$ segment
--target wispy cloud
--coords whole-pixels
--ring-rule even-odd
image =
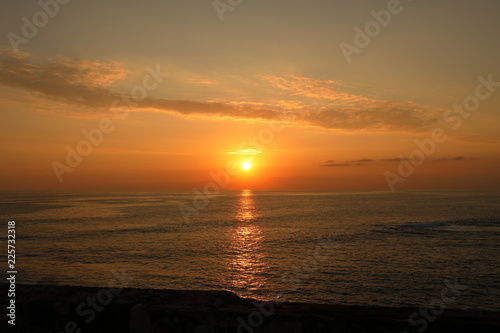
[[[299,115],[300,120],[314,125],[335,129],[360,130],[364,129],[386,131],[423,131],[431,124],[437,121],[437,115],[443,110],[435,107],[425,106],[410,102],[391,101],[371,98],[348,92],[348,87],[337,81],[329,80],[320,80],[289,75],[284,77],[270,76],[262,76],[264,80],[278,88],[286,91],[292,96],[299,98],[301,103],[310,106],[310,110]]]
[[[331,160],[327,161],[323,164],[319,166],[322,167],[341,167],[350,166],[359,165],[359,163],[336,163],[335,161]]]
[[[242,149],[240,150],[227,152],[227,154],[238,155],[253,155],[260,154],[263,152],[262,149]]]
[[[331,167],[350,166],[354,166],[367,165],[373,162],[399,162],[407,160],[407,159],[400,157],[396,158],[372,159],[365,158],[354,160],[344,161],[338,162],[331,160],[329,160],[320,165],[320,167]],[[433,162],[441,162],[445,161],[450,162],[457,161],[461,161],[467,158],[463,156],[458,156],[451,158],[443,158],[431,160]]]
[[[86,115],[107,113],[111,111],[113,101],[127,94],[111,90],[109,86],[125,76],[127,72],[115,64],[109,64],[100,62],[60,57],[56,62],[37,64],[29,61],[28,55],[20,57],[9,51],[1,50],[0,59],[0,85],[7,87],[21,89],[29,95],[35,95],[37,100],[31,99],[33,106],[49,108],[63,112],[69,110]],[[148,97],[139,103],[138,107],[130,107],[130,111],[150,111],[174,113],[181,115],[194,115],[257,119],[272,119],[277,116],[276,112],[267,109],[245,106],[238,106],[222,103],[162,99]]]
[[[376,160],[371,159],[363,158],[362,159],[347,161],[341,162],[337,162],[333,160],[329,160],[324,163],[319,166],[323,167],[332,167],[351,166],[356,166],[361,165],[375,161]]]
[[[370,98],[349,92],[348,87],[337,81],[329,80],[320,80],[290,75],[280,76],[260,75],[249,81],[261,83],[257,87],[253,86],[254,98],[225,100],[215,97],[210,101],[183,100],[148,97],[129,110],[133,112],[147,111],[173,113],[182,116],[198,116],[261,120],[278,119],[299,125],[312,125],[330,129],[354,131],[394,131],[417,132],[423,130],[435,121],[438,109],[409,102],[395,102]],[[128,95],[112,89],[115,83],[121,82],[129,73],[118,64],[62,57],[57,58],[41,64],[34,62],[27,53],[21,55],[2,49],[0,53],[0,96],[5,99],[12,95],[12,88],[26,95],[21,101],[39,109],[68,113],[81,116],[94,116],[112,112],[112,101]],[[221,86],[221,94],[225,93],[230,83],[195,76],[187,78],[183,81],[198,85]],[[269,97],[268,90],[272,92],[274,97]],[[245,82],[236,80],[241,86]]]
[[[461,161],[467,159],[463,156],[455,156],[457,157],[449,158],[442,158],[434,160],[434,161],[438,162],[445,161]]]
[[[364,159],[354,160],[350,162],[359,163],[363,163],[372,162],[375,160],[371,159],[363,158]]]

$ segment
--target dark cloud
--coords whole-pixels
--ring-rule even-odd
[[[399,162],[405,160],[404,158],[394,158],[378,159],[380,160],[373,159],[363,158],[361,159],[353,160],[340,162],[336,162],[332,160],[328,160],[323,164],[319,166],[323,167],[327,167],[348,166],[354,166],[365,165],[368,163],[379,161],[388,162]]]
[[[323,164],[319,166],[321,167],[339,167],[348,166],[361,165],[358,163],[335,163],[332,161],[328,161]]]
[[[444,161],[460,161],[466,159],[464,156],[457,156],[453,158],[444,158],[434,160],[437,162]]]
[[[365,163],[372,162],[375,160],[371,159],[364,158],[362,159],[350,161],[350,162]]]

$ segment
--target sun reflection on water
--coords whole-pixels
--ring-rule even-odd
[[[258,215],[255,210],[253,194],[252,190],[243,190],[240,194],[236,216],[236,226],[231,231],[229,235],[230,240],[229,249],[230,254],[227,263],[227,282],[232,290],[241,296],[254,296],[252,292],[263,287],[266,283],[265,275],[268,265],[265,260],[265,254],[263,248],[264,235],[258,223]]]

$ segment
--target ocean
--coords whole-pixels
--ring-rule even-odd
[[[260,191],[245,190],[221,192],[206,198],[186,224],[179,208],[182,204],[193,207],[194,194],[190,192],[120,192],[106,193],[4,192],[0,194],[4,224],[0,246],[6,249],[7,221],[16,220],[16,263],[18,283],[93,286],[107,287],[114,278],[114,272],[126,272],[131,278],[128,287],[163,289],[228,290],[240,296],[258,299],[336,304],[411,307],[427,306],[435,300],[443,299],[452,285],[460,285],[459,291],[446,299],[446,307],[467,310],[500,310],[500,193],[456,192],[338,192]]]

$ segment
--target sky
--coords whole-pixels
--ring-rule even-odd
[[[496,190],[500,188],[500,85],[499,2],[491,0],[466,1],[394,0],[387,1],[323,0],[252,0],[199,0],[93,1],[44,0],[38,1],[3,1],[0,5],[0,129],[0,190],[205,190],[215,183],[220,189],[291,190]],[[241,168],[242,162],[250,162],[250,169]]]

